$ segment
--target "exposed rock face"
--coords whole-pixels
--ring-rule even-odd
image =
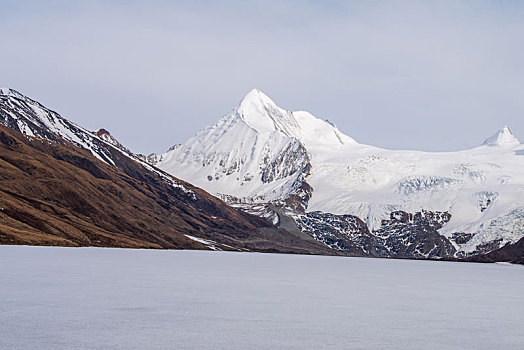
[[[524,238],[523,238],[513,244],[507,244],[501,248],[497,249],[485,254],[474,255],[463,259],[467,261],[478,262],[507,262],[517,264],[524,264]]]
[[[270,154],[264,156],[263,164],[264,166],[261,171],[261,181],[264,183],[269,183],[276,180],[284,179],[289,176],[291,176],[298,172],[302,173],[305,177],[309,174],[310,164],[309,157],[305,148],[298,140],[292,139],[277,155],[272,158]]]
[[[297,225],[300,229],[333,249],[345,251],[349,253],[370,256],[405,258],[430,258],[435,259],[452,257],[456,249],[448,240],[437,232],[450,218],[449,213],[423,211],[425,212],[410,213],[397,211],[390,214],[390,220],[384,220],[380,229],[370,232],[366,224],[356,216],[348,215],[336,215],[319,212],[313,212],[294,216]]]
[[[397,211],[390,214],[390,220],[384,220],[380,229],[372,233],[383,240],[383,245],[388,251],[388,256],[404,258],[445,258],[452,257],[456,250],[451,242],[445,237],[439,234],[438,230],[446,223],[450,220],[451,216],[448,212],[437,212],[423,211],[412,214],[401,211]]]
[[[93,133],[101,139],[109,143],[117,148],[122,151],[128,154],[132,154],[132,152],[124,146],[115,138],[110,134],[110,132],[105,129],[102,128],[97,131]]]
[[[451,219],[451,215],[446,212],[436,212],[426,211],[422,210],[424,211],[413,213],[409,213],[402,211],[397,211],[390,213],[390,220],[382,220],[382,226],[385,227],[395,225],[407,224],[418,225],[427,225],[434,228],[439,229]]]
[[[457,232],[452,234],[451,241],[455,242],[458,245],[462,245],[468,242],[473,236],[473,234],[469,233]]]
[[[312,212],[294,216],[295,221],[299,229],[304,232],[333,249],[343,251],[350,254],[360,256],[369,256],[384,257],[389,256],[388,251],[384,249],[379,239],[370,233],[366,224],[357,217],[350,215],[337,215],[320,212]]]

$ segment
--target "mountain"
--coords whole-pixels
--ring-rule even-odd
[[[478,147],[458,152],[393,151],[361,144],[338,130],[332,123],[318,119],[305,111],[291,112],[279,107],[259,90],[252,90],[233,111],[183,144],[174,146],[164,154],[146,156],[132,153],[106,130],[88,131],[13,89],[0,89],[1,156],[0,243],[79,245],[173,248],[223,249],[409,258],[458,259],[477,261],[523,261],[522,243],[524,238],[524,181],[522,177],[524,148],[506,126]],[[212,193],[238,209],[232,208],[199,188]]]
[[[484,141],[484,145],[493,146],[513,146],[520,145],[519,140],[515,137],[511,131],[508,126],[504,126],[503,128],[490,137]]]
[[[312,191],[304,180],[309,175],[311,160],[305,145],[329,149],[355,143],[355,141],[339,132],[335,126],[327,122],[321,121],[306,112],[289,112],[278,107],[268,97],[258,90],[252,90],[241,102],[237,108],[214,125],[201,131],[184,144],[160,156],[159,167],[170,173],[176,173],[179,177],[190,179],[199,185],[210,189],[217,195],[234,202],[259,203],[285,201],[304,210]]]
[[[33,100],[11,89],[0,89],[0,221],[0,244],[21,244],[150,248],[176,248],[241,250],[315,254],[332,254],[330,250],[307,236],[300,237],[278,228],[265,220],[233,208],[199,188],[171,176],[139,159],[103,129],[93,133],[71,122]]]
[[[235,109],[213,125],[202,130],[183,144],[157,157],[156,166],[177,177],[189,181],[245,211],[271,219],[274,223],[291,231],[306,233],[332,249],[365,255],[419,258],[462,258],[486,254],[519,241],[524,235],[524,148],[506,126],[476,148],[454,152],[430,152],[387,150],[359,143],[342,133],[331,122],[321,120],[304,111],[292,112],[280,108],[267,96],[258,90],[251,90]]]

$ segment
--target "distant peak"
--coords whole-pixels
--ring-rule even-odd
[[[257,95],[262,93],[262,94],[264,93],[260,92],[262,91],[256,88],[254,88],[250,90],[246,96],[246,97],[250,95]]]
[[[515,137],[508,126],[504,126],[503,128],[498,131],[490,137],[484,141],[484,145],[493,146],[497,146],[516,145],[520,144],[519,140]]]
[[[242,100],[239,105],[239,107],[260,106],[267,105],[276,106],[276,104],[265,94],[261,91],[257,89],[252,89]]]
[[[243,122],[256,131],[260,133],[280,131],[289,136],[296,135],[297,131],[300,127],[291,112],[285,110],[279,107],[266,95],[258,89],[252,89],[242,100],[234,112]]]

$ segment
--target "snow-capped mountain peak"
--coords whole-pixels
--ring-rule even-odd
[[[292,112],[279,107],[266,95],[258,89],[253,89],[244,97],[236,108],[213,125],[202,130],[182,145],[159,156],[157,166],[166,171],[174,174],[216,194],[226,194],[239,198],[264,202],[286,198],[293,194],[302,193],[304,179],[309,175],[310,161],[309,148],[317,150],[322,153],[335,149],[343,150],[347,145],[356,144],[354,140],[343,134],[331,123],[315,117],[309,113],[302,111]]]
[[[520,144],[519,140],[515,137],[507,125],[502,128],[493,135],[484,141],[484,145],[493,146],[511,146]]]
[[[334,124],[326,120],[320,119],[305,111],[292,111],[286,110],[277,106],[274,101],[258,89],[252,89],[244,98],[233,112],[233,116],[237,117],[258,134],[268,134],[276,132],[284,134],[285,136],[295,138],[305,145],[312,147],[338,147],[345,144],[356,143],[353,139],[341,133]]]
[[[239,105],[239,107],[255,106],[260,105],[269,105],[273,107],[277,107],[273,100],[266,95],[261,90],[254,88],[246,94],[246,95],[241,101]]]
[[[266,95],[258,89],[253,89],[247,94],[236,109],[235,112],[247,125],[259,133],[270,133],[275,131],[279,131],[290,137],[297,137],[300,133],[300,127],[292,113],[280,108]]]
[[[396,226],[397,215],[418,215],[429,219],[432,215],[446,219],[435,223],[428,221],[435,230],[433,238],[445,242],[436,248],[443,256],[452,254],[465,255],[486,252],[517,241],[524,236],[523,222],[524,204],[523,198],[524,184],[521,174],[524,160],[520,149],[516,152],[503,152],[506,148],[513,150],[521,145],[507,126],[485,141],[484,146],[457,152],[431,152],[387,150],[361,144],[340,132],[335,125],[303,111],[289,111],[279,107],[267,96],[258,90],[251,90],[235,109],[212,126],[204,129],[179,147],[162,155],[157,166],[171,174],[201,187],[235,205],[269,218],[280,220],[279,207],[305,213],[304,226],[316,226],[321,221],[335,227],[350,226],[347,215],[358,217],[379,240],[400,237],[384,225]],[[323,229],[317,227],[315,233],[324,234]],[[422,235],[421,241],[427,241],[431,237]],[[421,249],[421,257],[431,253]],[[501,146],[501,151],[486,146]],[[410,240],[403,243],[414,249]],[[427,232],[420,228],[419,233]]]

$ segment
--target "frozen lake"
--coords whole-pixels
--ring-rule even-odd
[[[462,263],[218,252],[0,246],[0,349],[303,349],[524,349],[524,266]]]

